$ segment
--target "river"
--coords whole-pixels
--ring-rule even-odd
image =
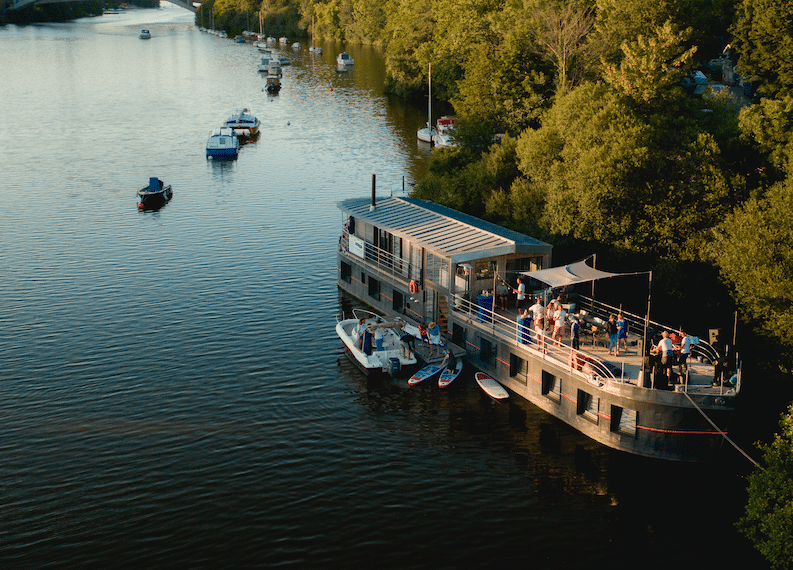
[[[336,201],[368,194],[375,173],[380,196],[403,191],[426,172],[429,151],[414,139],[426,110],[383,95],[383,54],[365,47],[322,44],[324,57],[290,49],[279,96],[264,93],[257,49],[198,31],[189,12],[165,3],[162,10],[141,10],[66,23],[0,28],[0,122],[5,132],[0,201],[0,567],[139,567],[452,568],[689,568],[762,563],[733,527],[745,501],[741,479],[733,472],[643,460],[605,449],[523,401],[497,404],[484,397],[468,374],[448,392],[385,379],[367,381],[346,358],[334,330],[336,313],[352,305],[337,290],[335,253],[342,220]],[[243,147],[235,162],[206,161],[205,138],[235,109],[245,106],[262,120],[262,136]],[[138,212],[135,193],[152,175],[172,184],[175,197],[159,212]],[[334,55],[343,48],[356,59],[352,72],[337,74]],[[151,41],[137,38],[142,27],[152,31]]]

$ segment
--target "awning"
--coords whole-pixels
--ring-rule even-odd
[[[601,279],[629,275],[635,275],[638,273],[611,273],[598,270],[587,265],[586,259],[567,265],[546,269],[527,272],[521,272],[521,274],[530,277],[547,284],[553,288],[589,282]]]

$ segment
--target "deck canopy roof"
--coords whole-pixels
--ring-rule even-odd
[[[394,235],[419,245],[436,254],[450,259],[452,263],[461,263],[486,258],[516,253],[546,255],[551,253],[553,246],[539,240],[431,202],[414,198],[400,197],[390,197],[377,200],[373,209],[369,198],[356,198],[338,202],[339,209],[358,219],[371,224]]]
[[[535,279],[554,288],[599,280],[599,279],[638,274],[636,273],[612,273],[598,270],[588,265],[586,259],[568,265],[533,271],[522,272],[522,274]]]

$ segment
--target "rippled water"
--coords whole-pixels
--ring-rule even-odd
[[[288,50],[295,63],[284,70],[282,94],[269,98],[255,69],[260,57],[255,49],[198,32],[189,13],[167,5],[163,11],[148,10],[69,23],[0,29],[0,121],[6,134],[0,191],[0,559],[1,567],[81,566],[106,567],[376,567],[381,568],[556,567],[669,568],[758,561],[731,527],[744,500],[735,474],[628,458],[597,445],[524,402],[493,404],[467,376],[448,392],[386,379],[366,380],[345,357],[333,328],[335,313],[352,305],[336,288],[335,250],[341,219],[335,201],[370,193],[371,174],[377,175],[379,193],[397,192],[424,173],[428,153],[414,140],[424,110],[382,96],[383,62],[377,51],[345,45],[357,62],[351,74],[336,74],[334,56],[343,47],[325,43],[325,57]],[[208,163],[204,150],[207,133],[237,107],[248,106],[264,123],[260,140],[244,146],[236,163]],[[174,199],[158,213],[138,213],[134,192],[156,175],[174,187]],[[143,27],[152,30],[152,41],[136,37]]]

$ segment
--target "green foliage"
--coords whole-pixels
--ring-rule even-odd
[[[713,254],[725,280],[732,285],[736,298],[746,313],[759,322],[759,326],[789,349],[793,347],[793,250],[790,246],[793,241],[793,176],[772,186],[765,196],[751,198],[741,207],[729,215],[714,233]]]
[[[388,45],[386,49],[386,68],[390,78],[389,91],[402,95],[411,95],[418,91],[426,91],[426,79],[430,54],[430,47],[435,25],[434,19],[427,16],[432,13],[430,0],[406,0],[396,5],[396,10],[391,15],[386,31],[388,38]]]
[[[789,56],[793,51],[793,4],[788,0],[741,0],[737,8],[736,18],[731,30],[735,39],[735,47],[739,55],[738,68],[742,75],[759,77],[763,83],[759,90],[771,97],[788,92],[793,86],[793,59]]]
[[[661,25],[654,28],[648,36],[640,35],[632,42],[624,42],[621,47],[623,56],[619,65],[604,61],[604,79],[616,89],[640,105],[648,106],[665,102],[671,96],[682,96],[682,90],[678,87],[697,47],[685,49],[684,43],[691,31],[677,32],[669,19]]]
[[[655,29],[672,17],[672,7],[667,0],[596,0],[596,16],[593,33],[588,38],[590,49],[604,62],[615,66],[621,61],[623,54],[621,46],[635,42],[639,36],[645,36],[647,31]]]
[[[766,559],[773,569],[786,569],[793,568],[793,499],[793,404],[780,422],[781,430],[770,444],[759,446],[763,453],[765,468],[755,470],[749,477],[748,500],[744,515],[735,526],[752,541],[755,547]]]
[[[594,24],[595,14],[593,5],[586,0],[567,0],[563,2],[548,2],[540,3],[534,14],[536,22],[532,29],[533,38],[536,51],[554,66],[556,74],[557,93],[564,94],[583,79],[587,63],[586,39]]]
[[[779,171],[791,171],[791,156],[793,152],[793,97],[786,95],[780,99],[764,99],[757,105],[744,108],[740,115],[740,128],[743,134],[753,141],[768,158],[769,162]]]

